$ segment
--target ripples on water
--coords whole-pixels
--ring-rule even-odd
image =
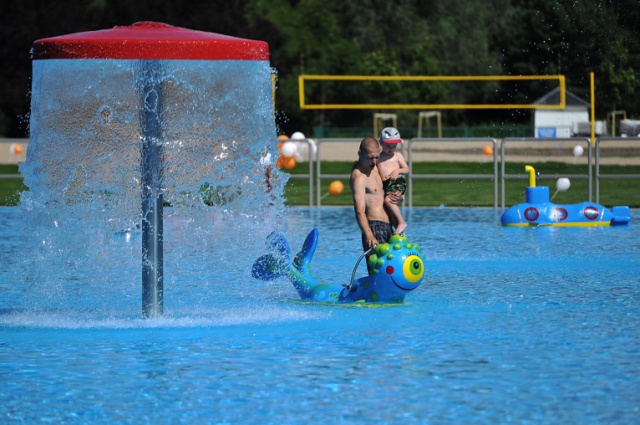
[[[21,245],[21,234],[7,223],[18,219],[16,209],[0,209],[3,267],[0,273],[0,371],[3,383],[0,393],[0,416],[5,423],[44,421],[62,422],[263,423],[293,424],[308,421],[339,423],[632,423],[637,417],[640,363],[639,215],[633,210],[631,226],[616,228],[570,229],[502,228],[496,211],[489,209],[444,209],[414,209],[407,213],[409,237],[427,252],[427,277],[421,288],[408,295],[404,306],[381,308],[327,307],[296,303],[297,296],[289,282],[259,283],[252,280],[248,271],[252,260],[263,252],[267,229],[234,227],[237,236],[216,237],[228,227],[189,234],[181,217],[170,216],[166,224],[165,317],[151,321],[140,319],[139,234],[102,235],[102,246],[85,258],[51,258],[51,263],[33,261],[44,249]],[[353,212],[349,208],[288,209],[283,227],[295,252],[312,226],[321,230],[312,272],[321,280],[348,281],[361,249]],[[68,267],[64,273],[51,269]]]

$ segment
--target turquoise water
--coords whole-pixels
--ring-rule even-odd
[[[60,423],[365,424],[536,423],[626,424],[638,422],[640,411],[640,212],[633,210],[631,226],[606,228],[504,228],[499,225],[500,212],[492,209],[414,209],[406,212],[409,239],[421,245],[427,257],[425,282],[407,297],[407,304],[380,309],[300,304],[293,286],[284,280],[271,283],[255,282],[250,275],[251,261],[263,252],[263,236],[270,229],[233,227],[238,236],[222,238],[224,222],[201,238],[189,235],[185,221],[169,212],[165,228],[165,317],[143,321],[140,312],[140,237],[136,231],[95,235],[101,247],[88,253],[30,235],[20,225],[21,209],[0,207],[0,423]],[[290,208],[281,219],[293,249],[299,247],[311,227],[319,227],[321,237],[311,269],[320,280],[348,282],[360,251],[357,227],[350,208]],[[67,245],[82,245],[83,238],[70,238]],[[363,263],[357,275],[365,274]]]

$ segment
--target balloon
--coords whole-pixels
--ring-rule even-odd
[[[490,145],[488,145],[483,148],[483,154],[488,156],[493,155],[493,147]]]
[[[329,194],[333,196],[341,194],[344,188],[344,186],[342,182],[338,180],[335,180],[330,184],[329,189]]]
[[[291,142],[297,145],[296,147],[296,151],[294,157],[295,158],[297,162],[301,162],[308,161],[309,155],[309,146],[307,143],[303,142]]]
[[[279,135],[278,136],[278,140],[287,140],[290,138],[286,135],[283,134]]]
[[[565,191],[569,189],[570,187],[570,180],[567,178],[560,178],[557,180],[556,187],[558,191]]]
[[[10,147],[10,153],[17,155],[21,154],[23,152],[23,148],[22,145],[14,143],[12,143]]]
[[[294,140],[299,140],[306,139],[305,135],[303,133],[299,132],[295,132],[291,135],[291,139]]]
[[[283,162],[284,164],[285,157],[281,156],[279,156],[276,161],[276,166],[279,170],[280,169],[283,167]]]
[[[573,150],[573,153],[575,157],[578,157],[582,155],[584,151],[583,147],[579,145],[576,145]]]
[[[295,167],[296,166],[296,162],[295,158],[291,157],[283,157],[283,160],[282,165],[287,169],[291,169]]]
[[[292,142],[285,142],[282,146],[280,150],[281,150],[281,154],[286,157],[294,157],[294,156],[296,152],[296,145]]]

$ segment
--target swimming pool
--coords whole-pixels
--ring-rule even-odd
[[[410,239],[423,247],[427,261],[425,283],[407,296],[405,305],[383,308],[362,308],[301,304],[293,287],[283,279],[268,285],[250,278],[250,264],[263,250],[262,235],[269,229],[239,231],[234,243],[219,244],[215,238],[225,232],[224,222],[205,239],[191,238],[181,217],[169,214],[165,228],[165,317],[151,320],[140,319],[140,246],[138,233],[96,234],[102,247],[91,254],[42,241],[22,229],[20,208],[0,208],[0,420],[4,423],[78,423],[355,424],[542,423],[625,424],[638,421],[640,410],[640,212],[633,210],[631,226],[592,228],[501,228],[499,211],[491,209],[416,209],[405,211]],[[351,208],[289,208],[282,218],[293,250],[299,247],[311,227],[319,227],[321,237],[311,269],[319,280],[348,281],[360,252],[358,232]],[[81,246],[86,236],[80,235],[66,244]],[[43,257],[43,251],[61,254]]]

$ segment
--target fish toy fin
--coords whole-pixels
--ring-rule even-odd
[[[286,272],[286,264],[279,258],[272,254],[267,254],[258,258],[254,263],[252,267],[252,276],[257,279],[265,281],[275,280]]]
[[[309,275],[310,273],[310,263],[312,259],[316,249],[318,241],[318,229],[314,228],[308,235],[305,240],[302,247],[301,251],[297,253],[294,259],[293,263],[297,270],[304,274]]]
[[[288,242],[284,236],[280,233],[272,232],[266,239],[267,248],[276,251],[274,254],[278,255],[285,257],[289,257],[291,251]]]
[[[268,249],[273,252],[262,256],[255,261],[252,267],[252,276],[257,279],[266,281],[275,279],[287,273],[288,267],[290,263],[290,247],[285,237],[279,233],[273,232],[268,236],[266,241]]]

